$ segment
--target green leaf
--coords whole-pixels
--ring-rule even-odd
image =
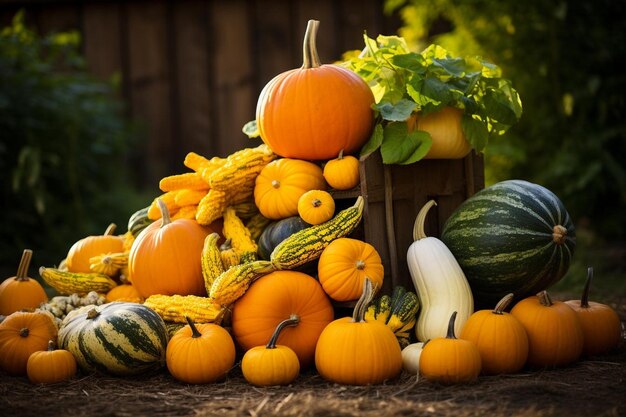
[[[260,136],[256,120],[252,120],[243,125],[242,132],[245,134],[250,138],[256,138]]]
[[[381,153],[384,164],[399,164],[403,165],[413,163],[423,158],[428,152],[432,144],[432,140],[428,132],[418,131],[409,132],[406,122],[393,122],[388,124],[384,129],[384,139],[381,148]]]
[[[488,127],[486,122],[472,117],[470,115],[464,114],[461,121],[461,127],[468,141],[477,152],[482,152],[488,143],[489,133]]]
[[[378,123],[375,126],[369,140],[365,144],[362,148],[360,154],[361,159],[366,157],[378,149],[381,145],[383,141],[383,129],[382,125]]]
[[[424,80],[422,87],[421,94],[426,96],[430,98],[433,102],[450,103],[452,95],[449,86],[440,80],[433,77],[429,77]]]
[[[411,71],[420,73],[424,73],[426,69],[426,64],[424,58],[420,55],[416,53],[409,53],[407,54],[397,55],[393,56],[391,62],[397,66]]]
[[[416,109],[417,105],[416,103],[410,100],[402,99],[395,104],[395,105],[388,102],[382,102],[377,104],[373,106],[375,110],[379,111],[381,116],[384,120],[393,121],[404,121],[408,119],[413,111]]]
[[[464,59],[460,58],[448,58],[442,59],[434,58],[433,61],[433,66],[440,68],[450,75],[455,77],[459,77],[463,76],[466,70],[466,64]]]

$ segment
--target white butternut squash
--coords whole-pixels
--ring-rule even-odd
[[[446,337],[449,320],[451,315],[454,311],[458,312],[455,327],[455,333],[460,334],[462,328],[466,321],[473,312],[474,305],[472,293],[465,275],[451,252],[442,241],[434,237],[427,237],[424,232],[424,222],[429,209],[436,204],[433,199],[422,207],[415,221],[413,233],[414,241],[409,248],[407,254],[407,261],[410,273],[418,296],[420,300],[421,308],[415,328],[415,332],[418,340],[423,342],[438,337]]]

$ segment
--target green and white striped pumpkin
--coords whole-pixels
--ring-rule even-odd
[[[151,309],[141,304],[122,302],[113,302],[99,306],[87,306],[71,312],[63,321],[58,334],[59,346],[72,352],[82,370],[90,372],[101,372],[117,375],[134,375],[158,369],[165,365],[165,355],[168,339],[167,329],[161,317]]]
[[[555,194],[542,186],[521,180],[509,180],[498,183],[479,192],[462,203],[445,223],[441,238],[453,254],[464,272],[473,292],[475,300],[482,305],[491,305],[512,291],[518,300],[547,288],[562,278],[568,270],[576,244],[575,229],[571,219],[563,204]]]

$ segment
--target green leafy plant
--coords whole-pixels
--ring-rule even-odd
[[[371,86],[376,102],[374,108],[377,113],[377,121],[372,136],[361,152],[362,157],[380,148],[384,164],[410,164],[424,157],[432,145],[428,132],[410,129],[406,122],[415,113],[428,114],[449,106],[464,110],[461,126],[468,141],[476,151],[483,151],[492,137],[501,135],[521,118],[522,104],[518,94],[509,81],[502,77],[500,68],[478,57],[455,57],[442,47],[432,44],[420,53],[412,52],[403,38],[395,36],[378,36],[375,40],[364,34],[365,48],[361,51],[352,51],[345,54],[343,65],[361,76]]]
[[[123,116],[123,108],[111,84],[97,80],[88,73],[79,51],[80,35],[74,31],[40,36],[24,24],[24,17],[20,12],[10,25],[0,31],[0,171],[1,215],[0,224],[0,265],[12,265],[25,247],[32,248],[35,254],[34,266],[59,264],[73,242],[87,235],[98,234],[111,222],[117,223],[122,234],[129,215],[147,203],[134,190],[124,167],[124,156],[129,150],[134,131]]]

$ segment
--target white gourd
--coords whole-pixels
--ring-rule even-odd
[[[407,345],[401,352],[403,364],[403,369],[408,373],[416,376],[419,372],[419,362],[423,348],[425,344],[424,342],[418,342]]]
[[[474,305],[472,292],[465,276],[454,256],[442,241],[434,237],[427,237],[424,232],[424,222],[429,209],[436,204],[433,199],[422,207],[415,221],[413,233],[414,242],[410,246],[407,253],[407,261],[410,273],[418,296],[420,300],[421,308],[415,328],[415,332],[418,340],[423,342],[438,337],[446,337],[449,320],[451,315],[454,311],[458,312],[455,327],[455,334],[460,334],[462,327],[473,312]]]

